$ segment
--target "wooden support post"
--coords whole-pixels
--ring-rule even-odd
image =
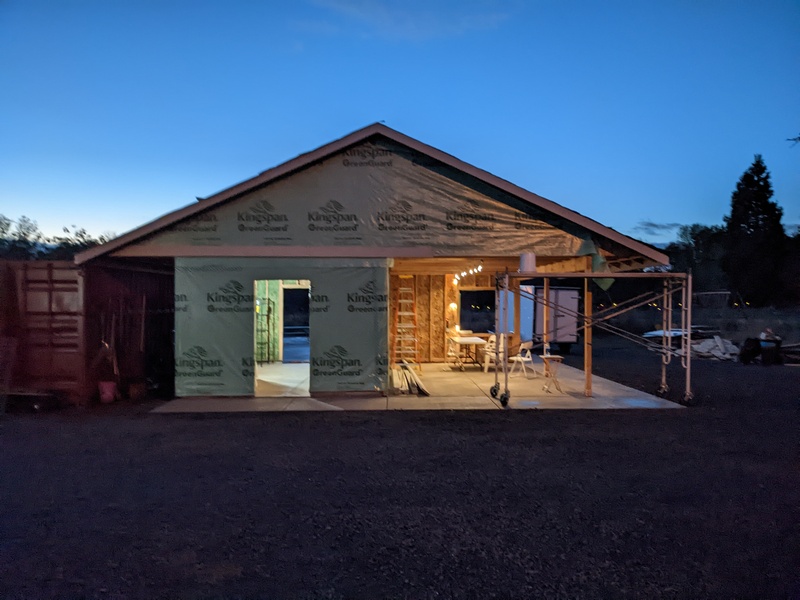
[[[593,312],[593,299],[589,280],[587,277],[584,281],[584,360],[585,382],[585,397],[592,397],[592,331],[591,320]]]
[[[693,292],[692,289],[693,283],[691,271],[690,271],[684,284],[685,294],[682,309],[686,313],[684,329],[686,333],[686,341],[684,359],[685,357],[685,386],[684,403],[688,404],[692,403],[694,397],[691,386],[691,345],[692,311]]]
[[[542,314],[543,318],[542,329],[543,354],[547,355],[550,354],[549,345],[550,309],[549,305],[550,299],[550,281],[548,277],[545,277],[543,281],[543,309]],[[544,362],[544,372],[545,376],[550,376],[549,360]]]
[[[521,304],[520,291],[520,280],[515,279],[510,282],[510,287],[514,294],[514,320],[513,324],[514,336],[513,343],[515,346],[521,343],[521,334],[522,336],[520,321]],[[512,341],[509,341],[509,346],[511,345]]]
[[[665,396],[669,389],[667,382],[667,366],[671,360],[671,355],[668,353],[671,348],[671,341],[670,334],[672,327],[672,291],[670,283],[666,280],[663,281],[662,302],[662,318],[661,361],[661,382],[658,392]]]
[[[543,337],[542,340],[544,345],[548,345],[550,336],[549,334],[550,322],[550,309],[549,305],[550,301],[550,281],[548,277],[545,277],[543,283],[543,314],[542,333]]]

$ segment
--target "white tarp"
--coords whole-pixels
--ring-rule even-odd
[[[325,259],[205,258],[177,258],[175,265],[175,361],[177,396],[208,395],[231,396],[254,395],[254,281],[266,279],[307,279],[311,281],[309,322],[311,351],[310,392],[384,390],[387,384],[388,314],[388,269],[386,260]]]
[[[581,242],[592,237],[589,232],[568,221],[522,201],[461,172],[393,142],[383,140],[354,147],[291,175],[171,227],[141,243],[150,246],[344,246],[429,248],[431,256],[485,255],[504,256],[532,253],[541,256],[571,256],[580,254]]]

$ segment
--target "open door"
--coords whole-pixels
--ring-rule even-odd
[[[310,374],[310,345],[309,308],[310,280],[257,280],[254,285],[256,299],[254,320],[255,396],[260,397],[308,397]]]

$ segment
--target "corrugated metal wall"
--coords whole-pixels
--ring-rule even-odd
[[[109,376],[101,372],[109,362],[97,358],[104,342],[108,343],[113,355],[112,375],[125,394],[133,383],[139,384],[139,390],[146,384],[160,395],[171,396],[173,392],[174,370],[173,350],[174,308],[174,283],[171,271],[105,267],[89,267],[81,270],[69,261],[0,261],[0,335],[17,338],[17,358],[12,376],[12,388],[30,391],[59,391],[73,404],[84,404],[94,399],[97,380]]]
[[[3,274],[0,302],[3,306],[0,328],[4,335],[17,338],[17,357],[12,373],[12,387],[40,391],[56,391],[66,394],[72,402],[80,402],[86,392],[85,345],[83,321],[84,282],[78,271],[71,262],[4,261],[0,264]]]

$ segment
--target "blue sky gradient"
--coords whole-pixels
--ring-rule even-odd
[[[532,1],[300,0],[293,2],[174,0],[0,0],[0,215],[34,218],[46,234],[58,234],[63,226],[85,227],[91,234],[126,231],[376,121],[380,122],[627,234],[654,243],[674,240],[677,224],[721,224],[737,181],[758,152],[764,156],[787,227],[800,224],[800,149],[786,140],[800,134],[800,1]]]

